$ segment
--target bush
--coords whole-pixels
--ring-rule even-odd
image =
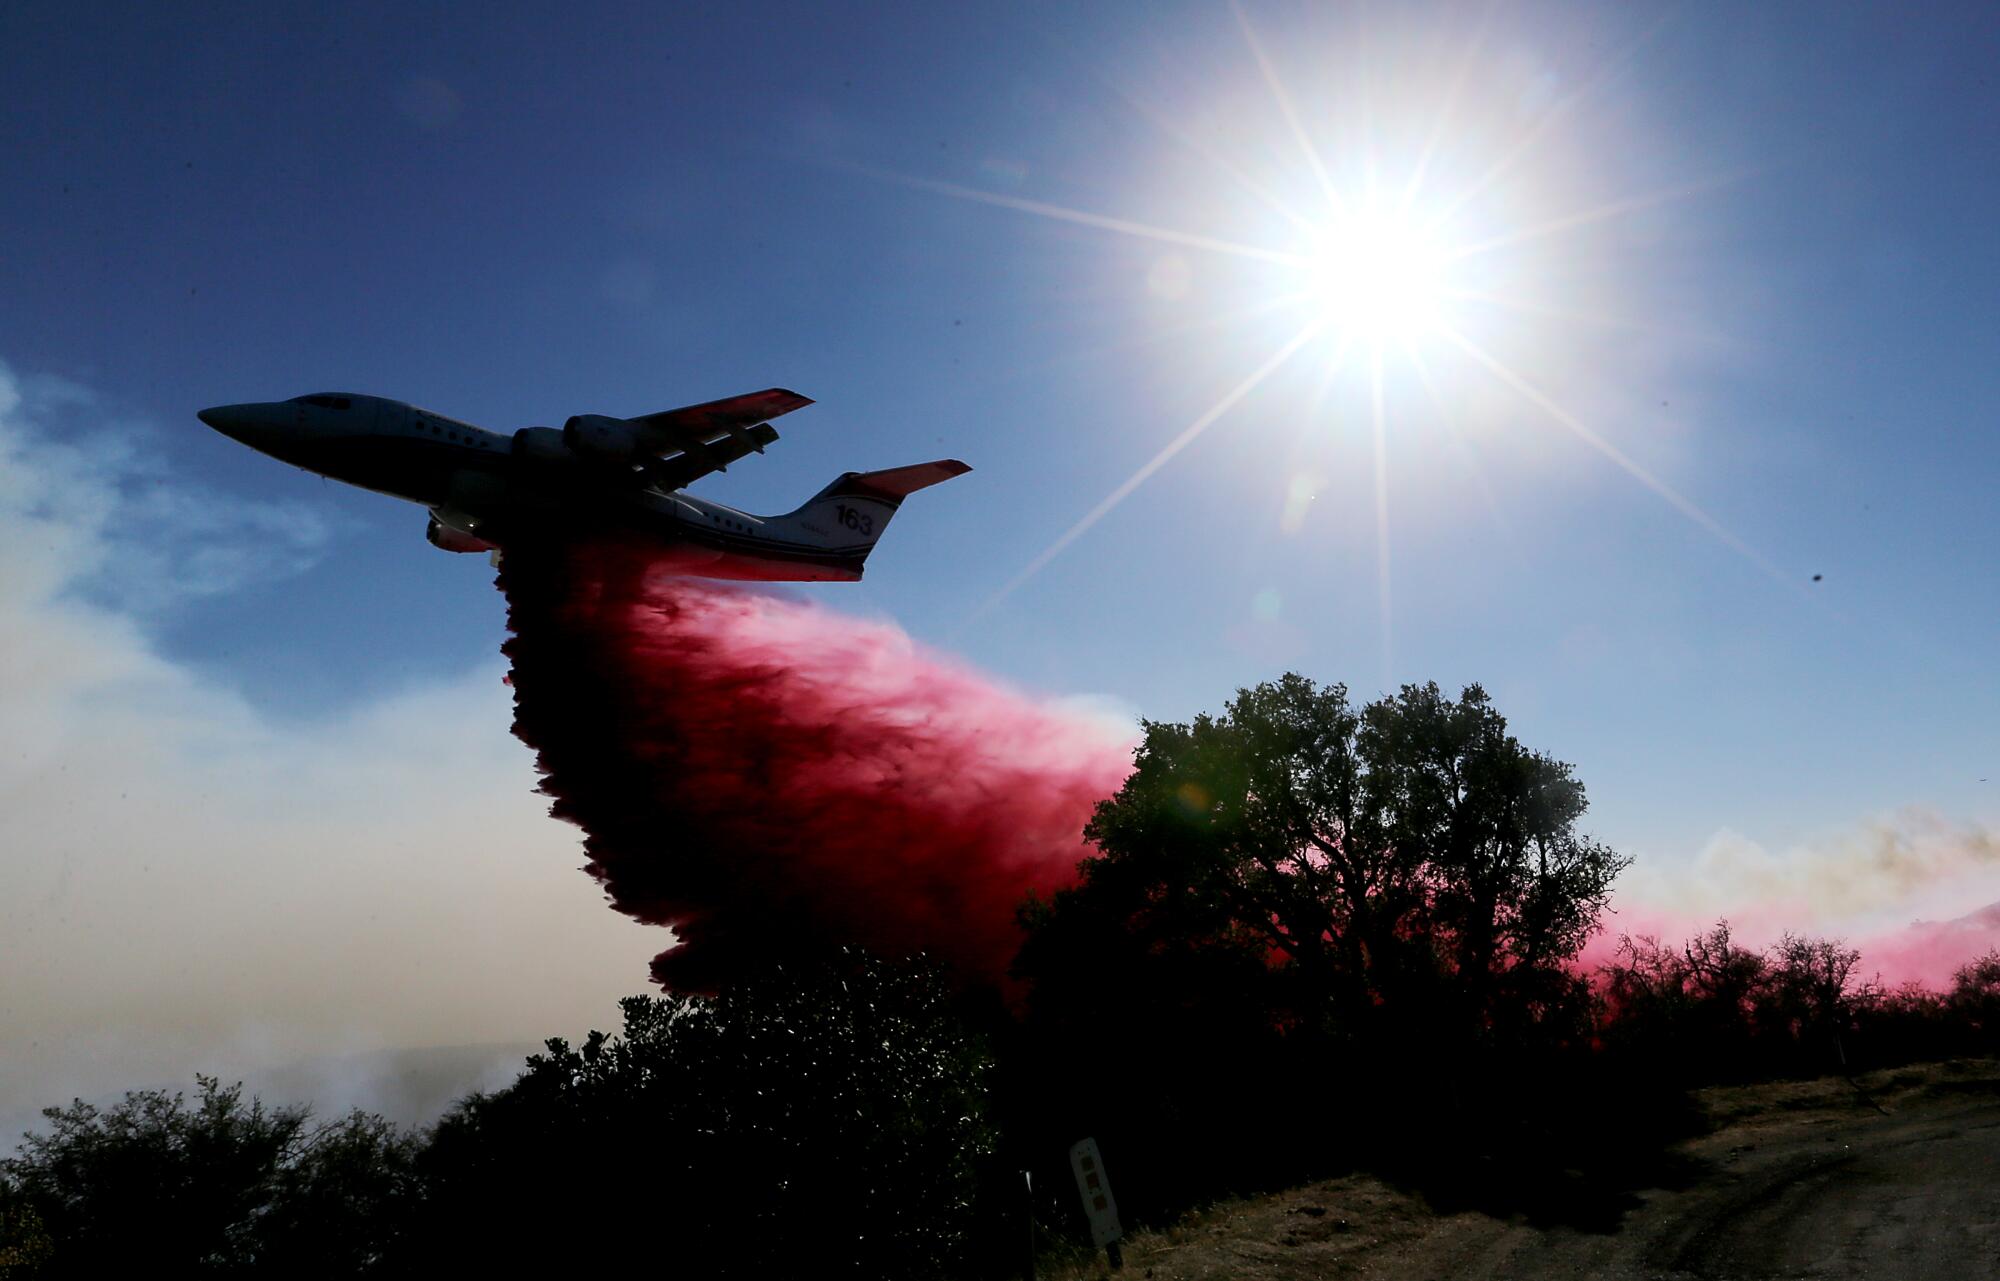
[[[1968,1050],[1987,1053],[2000,1052],[2000,949],[1986,954],[1956,971],[1952,988],[1944,1000],[1946,1010],[1965,1030]]]
[[[847,952],[825,967],[789,966],[734,986],[715,997],[628,998],[621,1036],[593,1032],[580,1047],[553,1039],[512,1088],[463,1103],[442,1121],[420,1163],[430,1190],[423,1237],[410,1248],[415,1268],[600,1264],[610,1256],[685,1277],[817,1275],[868,1277],[933,1276],[963,1262],[971,1243],[981,1167],[994,1145],[985,1114],[987,1053],[955,1020],[936,971],[920,966],[892,966]]]
[[[200,1077],[193,1105],[180,1093],[137,1091],[105,1111],[83,1102],[44,1111],[51,1131],[27,1136],[18,1156],[0,1162],[0,1263],[8,1277],[62,1278],[190,1272],[338,1276],[364,1275],[382,1266],[412,1198],[412,1141],[381,1120],[361,1113],[316,1126],[305,1108],[269,1108],[211,1077]]]
[[[1622,938],[1612,961],[1600,970],[1605,1010],[1602,1038],[1610,1057],[1601,1070],[1627,1079],[1686,1086],[1844,1073],[1967,1054],[1991,1054],[2000,1046],[2000,953],[1992,953],[1958,970],[1952,990],[1942,995],[1913,982],[1892,990],[1858,977],[1860,953],[1836,940],[1788,934],[1763,954],[1736,946],[1727,921],[1675,947],[1650,937]]]

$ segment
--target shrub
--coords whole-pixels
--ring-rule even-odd
[[[10,1277],[56,1278],[189,1272],[266,1272],[291,1276],[359,1276],[381,1266],[412,1198],[412,1140],[363,1112],[316,1126],[305,1108],[271,1108],[212,1077],[199,1077],[196,1100],[162,1091],[136,1091],[106,1110],[80,1101],[44,1112],[50,1131],[27,1135],[18,1156],[0,1162],[0,1264]]]
[[[787,965],[708,997],[628,997],[620,1036],[594,1032],[578,1047],[553,1039],[511,1088],[464,1102],[441,1122],[421,1164],[430,1190],[424,1236],[411,1250],[417,1268],[626,1260],[684,1277],[813,1275],[871,1277],[934,1276],[963,1261],[972,1234],[981,1166],[994,1144],[986,1116],[987,1055],[956,1021],[936,971],[844,954],[825,966]]]

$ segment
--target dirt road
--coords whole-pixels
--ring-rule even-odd
[[[1469,1212],[1438,1216],[1414,1194],[1356,1175],[1230,1208],[1129,1245],[1127,1276],[1168,1279],[1367,1277],[1390,1281],[1478,1279],[1660,1281],[1870,1278],[1880,1281],[2000,1278],[2000,1081],[1989,1064],[1913,1070],[1871,1078],[1864,1093],[1842,1080],[1715,1094],[1709,1102],[1719,1128],[1683,1148],[1697,1176],[1678,1189],[1642,1189],[1612,1231],[1541,1226]]]
[[[1907,1111],[1794,1128],[1724,1155],[1714,1174],[1682,1192],[1648,1192],[1615,1233],[1600,1234],[1492,1223],[1443,1225],[1403,1262],[1414,1267],[1403,1275],[1466,1278],[1732,1278],[1877,1278],[1883,1281],[2000,1277],[2000,1099],[1954,1106],[1927,1103]]]

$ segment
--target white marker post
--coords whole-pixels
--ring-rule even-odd
[[[1070,1148],[1070,1163],[1091,1229],[1094,1246],[1105,1249],[1111,1267],[1115,1270],[1122,1267],[1122,1253],[1119,1247],[1122,1231],[1115,1202],[1095,1139],[1087,1136]]]

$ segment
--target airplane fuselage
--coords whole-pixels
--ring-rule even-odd
[[[580,527],[637,530],[657,540],[668,567],[702,577],[790,581],[852,581],[861,578],[863,561],[902,496],[873,490],[851,473],[798,511],[778,518],[759,516],[656,485],[638,463],[600,460],[570,449],[562,432],[545,427],[500,434],[404,402],[355,394],[320,394],[287,401],[223,406],[201,412],[202,421],[247,446],[313,473],[423,506],[431,511],[430,542],[449,551],[501,550],[511,541]],[[840,503],[842,480],[855,490]]]

